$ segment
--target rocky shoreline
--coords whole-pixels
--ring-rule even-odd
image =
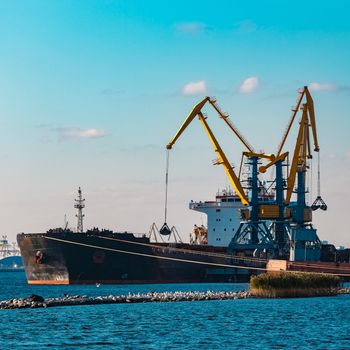
[[[184,292],[155,292],[120,295],[99,296],[95,297],[83,296],[78,295],[72,296],[65,296],[61,298],[44,298],[34,294],[27,298],[22,298],[0,301],[0,309],[12,309],[35,308],[42,308],[62,306],[96,305],[101,304],[113,304],[134,303],[157,302],[203,301],[210,300],[231,300],[253,298],[258,298],[251,291],[247,290],[248,291],[228,292],[213,292],[215,291],[199,292],[190,291]],[[338,288],[337,292],[331,295],[350,294],[350,287],[342,288]]]

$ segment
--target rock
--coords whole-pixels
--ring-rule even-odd
[[[28,299],[29,301],[34,302],[44,302],[44,298],[41,296],[34,294],[32,294]]]
[[[126,295],[115,295],[90,297],[77,295],[73,296],[66,294],[61,298],[49,298],[45,300],[41,296],[33,294],[28,299],[13,299],[6,301],[0,301],[0,309],[31,308],[43,308],[57,306],[91,305],[101,304],[124,303],[157,302],[168,302],[191,301],[214,300],[233,300],[252,297],[249,291],[231,292],[216,292],[212,291],[202,292],[196,292],[192,291],[184,292],[151,292],[143,294],[139,293],[134,294],[130,293]],[[350,289],[346,289],[348,293]]]

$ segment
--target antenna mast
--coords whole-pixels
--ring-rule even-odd
[[[79,186],[78,193],[78,198],[74,200],[76,202],[74,206],[77,210],[77,215],[76,213],[77,221],[77,231],[78,233],[82,233],[83,231],[83,219],[85,215],[83,214],[82,209],[85,208],[85,199],[82,198],[82,192],[80,187]]]

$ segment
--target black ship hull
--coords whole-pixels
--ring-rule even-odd
[[[96,234],[64,232],[37,234],[19,234],[17,238],[24,264],[27,279],[29,284],[78,284],[109,283],[113,284],[126,283],[182,283],[205,282],[243,282],[248,281],[251,274],[260,272],[266,265],[266,261],[232,258],[224,247],[202,246],[179,243],[151,243],[147,237],[140,238],[128,233],[111,233],[105,234],[101,232]]]

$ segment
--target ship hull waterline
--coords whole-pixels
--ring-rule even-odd
[[[28,283],[33,285],[46,284],[58,285],[77,284],[92,284],[96,283],[111,284],[179,283],[224,282],[248,282],[251,274],[263,272],[266,266],[266,261],[255,259],[233,259],[224,247],[198,246],[181,243],[150,243],[147,237],[137,238],[131,234],[91,235],[84,233],[64,233],[26,234],[18,234],[17,239],[21,251]]]

